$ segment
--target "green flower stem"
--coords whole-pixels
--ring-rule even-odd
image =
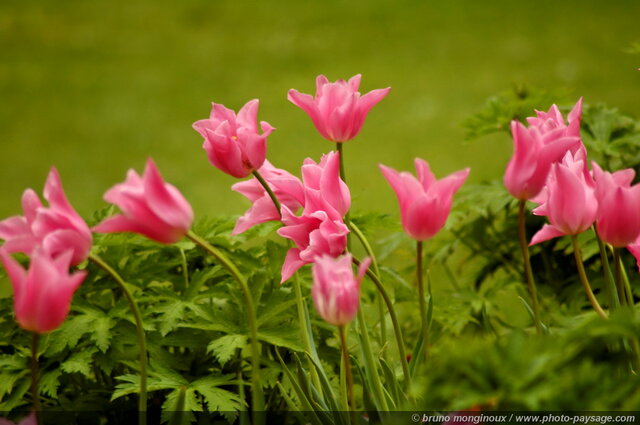
[[[107,273],[115,280],[126,297],[135,320],[140,354],[140,378],[139,409],[139,425],[145,425],[147,421],[146,413],[147,409],[147,357],[146,338],[143,326],[142,317],[138,306],[122,277],[108,264],[95,254],[91,253],[88,258]]]
[[[39,417],[41,408],[38,387],[38,357],[39,335],[37,332],[32,332],[31,357],[31,391],[33,407],[36,417],[36,423],[42,424]]]
[[[351,417],[351,423],[355,425],[356,423],[356,415],[355,417],[356,410],[355,397],[353,389],[353,379],[349,356],[348,349],[346,334],[346,325],[338,326],[341,344],[342,352],[342,357],[346,378],[347,395]]]
[[[518,219],[518,226],[519,242],[524,265],[525,275],[531,300],[531,305],[534,315],[534,320],[536,328],[538,334],[542,334],[543,328],[540,316],[540,310],[536,287],[531,266],[530,259],[529,250],[526,236],[525,215],[526,200],[520,200],[519,204]]]
[[[616,286],[611,269],[605,245],[599,236],[594,225],[592,228],[596,236],[596,241],[597,239],[600,254],[601,262],[603,269],[604,278],[607,285],[607,289],[609,300],[609,308],[612,310],[616,309],[620,306],[620,302]]]
[[[340,173],[340,177],[346,185],[346,178],[344,161],[343,154],[344,156],[343,147],[343,143],[336,142],[336,148],[339,154]],[[347,233],[347,251],[351,251],[351,244],[350,233]],[[350,215],[348,210],[344,217],[344,223],[350,223]]]
[[[411,377],[408,366],[403,338],[393,303],[380,279],[379,271],[372,251],[370,245],[360,230],[352,223],[350,223],[355,234],[360,240],[370,256],[371,256],[374,267],[375,273],[368,270],[366,272],[367,276],[374,282],[380,296],[385,303],[391,319],[394,332],[396,338],[396,342],[405,380],[405,387],[408,393],[411,386]],[[358,267],[361,262],[353,257],[353,261]]]
[[[578,271],[579,278],[581,282],[589,300],[593,308],[602,318],[607,319],[608,317],[606,312],[601,307],[592,291],[587,278],[582,259],[580,248],[575,235],[571,235],[571,239],[573,247],[574,255]]]
[[[377,260],[372,248],[369,242],[363,233],[354,222],[349,221],[348,226],[355,234],[372,261],[372,265],[377,276],[381,277]],[[383,346],[386,342],[386,316],[384,309],[383,300],[381,294],[378,294],[377,301],[379,314],[380,328],[380,345]]]
[[[364,359],[369,375],[373,389],[375,398],[377,399],[380,410],[385,411],[389,410],[387,402],[380,379],[377,367],[377,362],[375,362],[369,338],[364,315],[362,309],[358,307],[357,316],[357,321],[362,343],[360,344],[363,351]]]
[[[252,369],[252,395],[253,425],[263,422],[261,413],[264,409],[264,397],[260,380],[260,354],[258,338],[256,314],[253,299],[247,283],[243,276],[240,273],[234,263],[229,260],[224,254],[192,231],[188,231],[186,237],[198,245],[219,261],[230,273],[240,286],[244,296],[251,337]]]
[[[620,248],[613,248],[613,257],[615,272],[615,277],[616,285],[621,304],[625,305],[629,304],[629,300],[628,300],[624,282],[622,275],[623,272],[621,259],[620,256]]]
[[[275,194],[264,178],[262,176],[257,170],[251,172],[263,187],[275,205],[279,215],[281,216],[281,205]]]
[[[429,333],[427,319],[427,315],[423,277],[423,241],[416,241],[416,270],[418,291],[421,320],[421,329],[423,337],[423,351],[426,360],[428,357]]]

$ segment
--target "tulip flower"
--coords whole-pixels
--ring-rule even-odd
[[[630,186],[635,173],[632,169],[622,170],[614,173],[604,172],[597,163],[593,162],[593,169],[596,186],[596,195],[599,205],[596,223],[598,234],[601,239],[615,247],[623,247],[634,244],[640,234],[640,185]]]
[[[282,220],[285,225],[276,232],[281,236],[295,242],[296,246],[288,251],[282,267],[282,276],[281,283],[286,281],[302,266],[313,262],[319,255],[328,255],[335,258],[340,255],[346,250],[348,229],[342,220],[332,220],[326,212],[319,210],[299,217],[293,214],[287,207],[283,206]]]
[[[580,98],[568,115],[568,125],[565,121],[562,114],[556,104],[552,105],[548,112],[536,111],[537,116],[527,118],[528,124],[532,127],[537,127],[542,134],[550,134],[554,137],[561,136],[580,137],[580,122],[582,110],[582,98]]]
[[[16,319],[19,325],[26,330],[41,333],[49,332],[59,327],[68,315],[73,294],[82,282],[86,275],[87,271],[79,271],[69,275],[69,272],[73,251],[69,250],[53,258],[40,248],[36,248],[32,253],[30,265],[27,271],[3,249],[0,249],[0,258],[6,270],[14,291],[14,308]]]
[[[540,130],[545,126],[535,126],[527,128],[517,121],[511,121],[511,130],[514,141],[514,153],[508,164],[504,177],[504,184],[511,195],[521,201],[530,199],[538,195],[544,186],[552,163],[560,161],[567,151],[576,152],[582,145],[579,137],[567,135],[567,132],[557,131],[544,132]]]
[[[391,185],[397,196],[400,207],[403,228],[407,234],[418,241],[423,241],[431,238],[444,226],[452,205],[452,197],[465,181],[470,171],[468,168],[454,173],[438,181],[431,171],[428,163],[417,157],[414,161],[418,176],[417,178],[407,172],[399,172],[383,165],[379,166],[384,176]]]
[[[44,189],[44,197],[49,203],[49,207],[44,207],[37,194],[31,189],[27,189],[22,195],[22,205],[25,215],[10,217],[0,222],[0,238],[6,240],[2,248],[9,253],[20,252],[30,256],[37,246],[42,246],[48,255],[55,257],[71,249],[72,253],[71,265],[77,265],[86,259],[92,245],[92,236],[88,226],[70,204],[65,194],[58,171],[54,166],[47,177]]]
[[[100,233],[123,232],[132,232],[141,234],[156,241],[168,244],[178,242],[190,228],[193,220],[193,212],[191,206],[179,191],[172,185],[164,182],[153,160],[149,159],[142,178],[133,170],[129,170],[125,182],[117,184],[107,191],[104,196],[105,200],[120,207],[122,213],[106,219],[92,230]]]
[[[351,254],[346,254],[337,258],[328,255],[323,255],[316,258],[312,268],[313,279],[312,296],[316,309],[322,318],[329,323],[338,326],[344,325],[352,321],[355,317],[359,306],[360,284],[368,267],[371,263],[370,257],[363,260],[358,269],[357,277],[353,275]]]
[[[210,118],[193,123],[193,128],[200,133],[205,140],[203,146],[206,151],[211,164],[226,173],[237,178],[247,177],[251,172],[260,168],[266,158],[266,139],[274,128],[264,121],[260,122],[262,134],[258,134],[257,121],[257,115],[259,103],[258,98],[248,102],[239,110],[238,114],[220,104],[213,103]]]
[[[310,158],[305,158],[302,168],[302,177],[304,185],[305,201],[305,212],[309,212],[319,210],[325,211],[333,220],[341,220],[349,210],[351,202],[349,187],[340,179],[340,155],[336,152],[331,152],[322,156],[320,163],[317,163]]]
[[[243,216],[239,218],[233,231],[233,235],[242,233],[251,227],[258,224],[281,219],[280,213],[260,182],[255,177],[250,180],[237,183],[232,186],[232,190],[242,194],[254,204]],[[301,180],[285,170],[274,167],[269,161],[265,160],[264,164],[258,171],[273,191],[279,202],[294,212],[304,205],[304,189]]]
[[[596,219],[598,208],[595,183],[590,173],[585,169],[586,153],[585,149],[580,149],[574,154],[567,152],[562,162],[553,165],[543,193],[544,197],[541,204],[532,212],[536,215],[547,216],[551,224],[545,224],[542,229],[534,235],[530,244],[533,245],[552,238],[567,235],[576,235],[590,228]]]
[[[342,79],[330,84],[324,75],[319,75],[316,79],[316,93],[315,98],[308,94],[304,94],[292,89],[288,91],[288,99],[307,113],[312,120],[319,133],[327,140],[340,143],[353,139],[360,131],[367,115],[371,108],[386,96],[390,88],[374,90],[362,96],[358,90],[360,85],[361,75],[357,74],[346,82]]]

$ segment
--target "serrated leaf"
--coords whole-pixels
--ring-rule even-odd
[[[194,415],[190,412],[195,411],[203,411],[201,404],[198,400],[194,390],[195,389],[183,387],[174,390],[168,394],[162,406],[162,412],[161,417],[163,423],[167,422],[171,425],[180,425],[192,423],[195,419]]]
[[[237,416],[237,412],[244,408],[245,406],[241,398],[236,394],[226,390],[219,388],[201,385],[194,388],[204,397],[208,410],[211,412],[220,412],[229,422],[233,422]]]
[[[92,332],[90,333],[90,337],[96,344],[100,351],[104,353],[108,350],[112,336],[111,329],[113,328],[114,324],[113,320],[109,317],[105,317],[97,318],[94,322]]]
[[[209,343],[207,347],[207,352],[213,353],[223,367],[235,354],[237,349],[243,349],[247,344],[247,335],[240,335],[234,334],[232,335],[225,335]]]
[[[94,349],[85,349],[85,350],[76,352],[70,357],[60,365],[61,370],[68,373],[80,373],[88,378],[91,374],[91,369],[92,357],[96,350]]]
[[[50,397],[55,398],[59,395],[57,393],[60,385],[59,378],[62,373],[61,369],[57,368],[51,371],[48,371],[40,376],[38,384],[40,393]]]

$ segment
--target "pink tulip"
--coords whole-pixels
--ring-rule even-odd
[[[18,424],[14,424],[14,423],[6,419],[0,418],[0,425],[37,425],[37,421],[35,412],[32,412],[27,416],[22,419]]]
[[[318,131],[325,139],[336,142],[343,142],[353,139],[360,131],[370,109],[387,95],[390,88],[373,90],[362,97],[358,91],[362,75],[358,74],[353,77],[347,82],[340,80],[330,84],[324,75],[319,75],[316,79],[316,93],[315,98],[310,95],[301,93],[293,89],[289,90],[288,99],[294,104],[302,109],[309,115]]]
[[[282,276],[281,283],[287,281],[301,266],[314,262],[319,255],[327,255],[334,257],[341,255],[346,249],[348,229],[341,219],[333,220],[325,211],[319,210],[305,214],[300,217],[294,215],[287,207],[283,206],[283,213],[282,220],[285,225],[276,232],[281,236],[291,240],[297,245],[288,251],[282,267]]]
[[[317,163],[310,158],[305,158],[302,168],[302,177],[304,185],[305,201],[305,212],[308,213],[319,210],[325,211],[332,220],[341,220],[348,211],[351,203],[350,192],[347,185],[340,179],[340,160],[339,153],[335,152],[331,152],[322,156],[320,163]]]
[[[74,251],[69,250],[52,259],[41,248],[36,248],[32,254],[28,272],[4,250],[0,248],[0,256],[13,287],[14,295],[14,307],[17,323],[26,330],[43,333],[53,330],[60,326],[68,314],[73,294],[82,282],[86,275],[86,271],[81,271],[69,274],[69,269]]]
[[[254,204],[237,222],[232,234],[240,234],[255,225],[270,221],[279,221],[281,217],[272,200],[258,180],[254,177],[250,180],[237,183],[232,186],[232,190],[242,194]],[[263,166],[258,170],[282,205],[284,205],[294,212],[304,205],[304,190],[302,182],[297,177],[284,170],[275,167],[266,159]]]
[[[179,191],[172,185],[164,182],[153,160],[149,158],[142,178],[133,170],[129,170],[126,181],[115,185],[104,194],[105,201],[118,205],[123,213],[108,218],[96,226],[93,230],[100,233],[125,232],[132,232],[141,234],[156,241],[169,244],[179,241],[190,228],[193,220],[193,212],[190,205]]]
[[[598,202],[596,196],[596,186],[591,174],[585,169],[586,153],[585,149],[580,149],[574,154],[567,152],[562,162],[553,164],[552,169],[547,180],[547,184],[541,193],[545,195],[541,204],[532,212],[536,215],[547,216],[551,224],[546,224],[533,236],[530,246],[549,239],[565,235],[577,235],[592,226],[596,218],[598,210]]]
[[[552,105],[548,112],[536,111],[537,116],[527,118],[528,124],[532,127],[537,127],[542,134],[549,134],[554,138],[564,136],[575,137],[580,138],[580,122],[582,110],[582,98],[580,98],[568,115],[568,124],[566,123],[562,114],[556,104]]]
[[[0,222],[0,237],[6,241],[2,248],[7,252],[12,253],[19,252],[30,255],[40,244],[49,256],[55,257],[69,250],[72,251],[72,265],[79,264],[87,258],[92,245],[92,235],[87,225],[70,204],[64,192],[58,171],[53,167],[47,178],[44,189],[44,197],[49,203],[49,207],[44,207],[36,193],[31,189],[27,189],[22,195],[22,205],[25,215],[10,217]]]
[[[399,202],[403,228],[408,235],[419,241],[423,241],[432,237],[444,226],[452,205],[452,197],[465,181],[470,171],[468,168],[454,173],[440,180],[436,180],[426,161],[416,158],[414,162],[418,175],[417,179],[408,172],[399,172],[383,165],[379,166],[383,174],[392,187],[396,194]]]
[[[568,132],[552,130],[544,132],[548,125],[533,126],[528,128],[516,121],[511,121],[511,130],[514,141],[514,153],[508,164],[504,177],[504,184],[511,195],[520,200],[527,200],[537,196],[545,184],[552,163],[561,160],[567,151],[576,152],[582,145],[579,137],[568,135]]]
[[[635,173],[631,168],[613,173],[605,172],[593,161],[593,169],[596,186],[596,195],[599,205],[596,226],[599,238],[615,247],[622,247],[633,244],[640,234],[640,185],[630,186]]]
[[[315,307],[322,318],[329,323],[338,326],[344,325],[353,320],[357,313],[360,293],[360,285],[365,273],[372,261],[367,257],[359,266],[357,276],[354,276],[352,268],[352,257],[350,253],[337,258],[327,255],[320,256],[315,261],[312,268],[313,278],[312,295]]]
[[[203,147],[206,151],[211,164],[227,174],[242,179],[261,167],[266,157],[266,139],[274,129],[265,121],[260,122],[262,134],[258,133],[257,123],[258,99],[254,99],[246,103],[240,110],[236,116],[235,112],[219,104],[213,103],[210,119],[200,120],[193,124],[193,128],[201,134],[205,139]]]

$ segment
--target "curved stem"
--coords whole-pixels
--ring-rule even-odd
[[[409,371],[403,338],[402,334],[394,307],[393,302],[376,274],[367,269],[366,274],[376,286],[386,305],[390,315],[396,338],[396,342],[405,379],[405,387],[410,390],[411,384],[411,376]],[[353,257],[353,262],[358,266],[360,265],[360,261]]]
[[[31,391],[33,407],[36,417],[36,423],[41,424],[39,416],[40,416],[40,410],[41,410],[39,393],[38,388],[38,357],[39,335],[37,332],[32,332],[31,357]]]
[[[535,283],[531,266],[528,245],[526,236],[525,213],[526,200],[519,200],[518,225],[519,242],[523,259],[525,274],[532,305],[531,305],[534,315],[534,320],[536,328],[538,334],[541,334],[543,329],[540,317],[540,311],[537,293],[537,289]]]
[[[186,237],[198,245],[219,261],[230,273],[240,286],[245,299],[245,307],[247,311],[247,317],[249,324],[251,339],[252,365],[252,383],[253,421],[254,425],[260,423],[262,418],[260,412],[264,410],[264,396],[260,382],[260,355],[258,339],[256,313],[253,300],[247,282],[238,270],[234,263],[229,260],[223,253],[203,239],[191,231],[187,231]]]
[[[94,254],[90,254],[88,258],[107,273],[115,280],[127,299],[133,314],[136,325],[138,343],[140,354],[140,376],[139,413],[139,421],[140,425],[146,424],[147,398],[147,359],[146,338],[143,326],[141,313],[136,302],[122,277],[109,265],[98,256]]]
[[[579,245],[578,244],[576,235],[571,235],[572,244],[575,258],[578,270],[579,277],[582,284],[584,288],[588,298],[592,306],[597,313],[603,318],[607,319],[608,317],[605,311],[601,307],[592,291],[587,278],[583,263]]]
[[[610,266],[608,257],[604,243],[600,238],[597,231],[596,226],[591,226],[596,236],[596,241],[597,239],[600,254],[601,262],[603,269],[604,278],[607,285],[607,289],[609,300],[609,307],[611,310],[616,309],[620,306],[620,302],[618,294],[617,289],[612,273]]]
[[[425,299],[423,276],[423,241],[416,241],[416,268],[419,303],[422,327],[423,345],[423,351],[426,359],[428,356],[428,347],[429,337],[426,306]]]
[[[615,273],[615,277],[616,285],[621,304],[626,305],[628,304],[627,294],[625,288],[624,282],[622,276],[622,265],[620,255],[620,248],[613,248],[613,257]]]
[[[275,194],[264,178],[262,176],[257,170],[251,172],[263,187],[273,202],[276,207],[278,213],[281,217],[281,205]]]
[[[342,325],[338,326],[340,337],[342,352],[342,356],[343,362],[345,369],[347,392],[347,396],[349,403],[349,409],[351,413],[351,423],[355,425],[356,424],[355,409],[356,411],[355,397],[353,389],[353,379],[349,356],[348,349],[346,334],[346,325]]]

